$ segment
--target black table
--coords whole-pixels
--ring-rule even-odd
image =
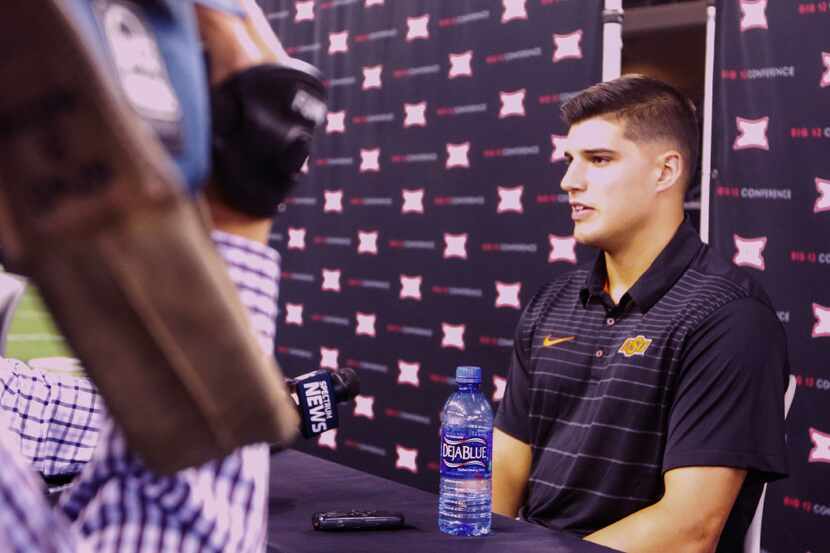
[[[577,539],[570,535],[494,514],[491,536],[474,538],[449,536],[440,532],[437,526],[437,496],[432,494],[302,453],[290,450],[274,454],[271,460],[271,478],[269,504],[268,551],[272,553],[375,553],[461,553],[465,552],[534,553],[607,553],[613,550]],[[317,511],[347,511],[352,509],[370,509],[400,511],[404,513],[407,527],[401,530],[387,531],[330,532],[313,531],[310,516]]]

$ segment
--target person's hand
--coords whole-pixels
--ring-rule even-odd
[[[216,228],[265,242],[278,207],[293,187],[301,167],[308,157],[314,129],[326,118],[325,89],[314,67],[288,56],[258,5],[252,0],[236,0],[242,16],[196,4],[198,23],[208,60],[211,85],[213,172],[206,194]]]
[[[245,13],[244,18],[219,10],[210,8],[198,3],[195,5],[200,35],[209,58],[211,86],[220,83],[233,74],[254,66],[267,63],[276,63],[285,64],[290,63],[291,58],[285,51],[280,41],[271,28],[263,12],[254,0],[237,0],[238,7]]]

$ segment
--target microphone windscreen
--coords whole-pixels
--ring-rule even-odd
[[[350,401],[356,397],[360,392],[360,381],[356,372],[352,368],[345,367],[333,371],[332,376],[334,383],[336,397],[338,402],[343,402]]]

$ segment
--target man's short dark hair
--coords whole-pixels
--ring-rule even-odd
[[[593,85],[566,102],[561,109],[564,120],[568,126],[599,116],[612,116],[624,123],[624,136],[635,142],[648,142],[664,140],[674,144],[678,148],[686,163],[688,184],[693,179],[697,168],[700,145],[700,136],[696,109],[691,100],[669,84],[643,75],[631,74],[614,80]]]

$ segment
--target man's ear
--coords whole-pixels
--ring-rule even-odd
[[[684,163],[682,156],[677,150],[668,150],[658,156],[657,161],[659,174],[656,184],[656,190],[660,192],[671,189],[674,186],[679,186],[687,170]]]

